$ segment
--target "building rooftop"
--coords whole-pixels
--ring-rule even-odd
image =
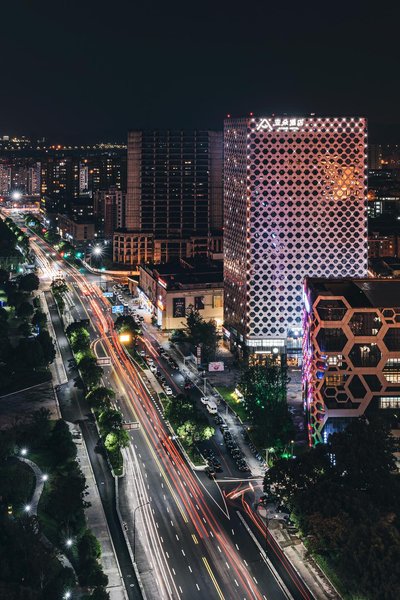
[[[148,272],[151,276],[160,280],[165,284],[167,290],[190,288],[211,285],[214,287],[218,284],[223,285],[223,266],[222,261],[214,261],[198,258],[200,259],[184,259],[177,261],[157,265],[151,264],[141,265],[141,268]]]
[[[313,304],[318,295],[325,296],[344,296],[352,308],[388,308],[400,306],[400,279],[386,279],[388,280],[369,278],[371,279],[330,279],[306,278],[306,286],[310,293],[310,304]]]

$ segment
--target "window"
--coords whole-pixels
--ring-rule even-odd
[[[325,383],[327,387],[332,386],[330,387],[335,387],[339,386],[343,384],[343,375],[339,373],[327,373],[325,379]]]
[[[328,356],[328,360],[327,358],[328,365],[333,366],[342,366],[343,358],[342,354],[336,354],[338,355],[334,355]]]
[[[384,375],[387,381],[391,383],[400,383],[400,358],[389,358],[386,363],[383,370]]]
[[[222,296],[223,295],[216,295],[214,296],[213,297],[213,308],[222,308],[223,303]]]
[[[380,397],[379,400],[379,407],[383,409],[396,409],[400,408],[400,396],[398,397]]]

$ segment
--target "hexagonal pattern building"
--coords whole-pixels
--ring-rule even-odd
[[[308,429],[310,446],[326,441],[330,433],[342,429],[350,418],[359,417],[370,407],[382,409],[400,409],[400,280],[362,279],[322,279],[306,278],[305,285],[304,334],[303,339],[303,398],[308,418]]]
[[[302,287],[304,276],[363,277],[367,276],[367,223],[366,200],[367,134],[365,118],[270,117],[266,118],[248,118],[225,120],[224,139],[224,242],[225,332],[233,344],[247,347],[250,352],[269,353],[301,348],[302,314]]]

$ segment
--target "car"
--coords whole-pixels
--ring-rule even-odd
[[[157,370],[156,372],[156,376],[159,378],[161,378],[163,376],[161,372],[162,371]]]
[[[173,391],[172,390],[169,386],[165,386],[164,390],[167,396],[171,396],[173,395]]]
[[[220,430],[223,434],[223,432],[228,430],[228,426],[224,423],[223,422],[220,426]]]
[[[214,479],[216,474],[216,472],[213,468],[209,467],[208,466],[205,470],[205,471],[207,475],[210,479]]]
[[[144,350],[140,350],[142,351],[139,351],[139,355],[142,357],[145,357],[146,356],[146,352]]]
[[[244,472],[251,472],[251,469],[247,466],[249,465],[239,465],[238,468],[239,471]]]
[[[216,424],[221,425],[224,423],[223,418],[218,415],[216,416],[215,416],[214,420]]]
[[[154,374],[157,372],[157,368],[154,364],[150,364],[149,367],[151,372]]]
[[[153,358],[149,357],[151,356],[146,356],[145,358],[146,362],[150,365],[155,363],[154,362]]]
[[[219,473],[223,472],[223,468],[222,468],[221,464],[213,462],[213,467],[216,472]]]
[[[143,322],[144,321],[144,317],[143,316],[139,316],[138,318],[140,322]]]
[[[210,399],[206,396],[202,396],[200,399],[201,401],[204,405],[208,404],[209,400]]]

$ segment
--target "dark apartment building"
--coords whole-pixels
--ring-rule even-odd
[[[171,259],[211,253],[219,255],[222,251],[222,178],[223,152],[222,131],[131,131],[128,135],[128,159],[125,228],[114,234],[114,261],[137,265],[140,261],[165,262]]]

